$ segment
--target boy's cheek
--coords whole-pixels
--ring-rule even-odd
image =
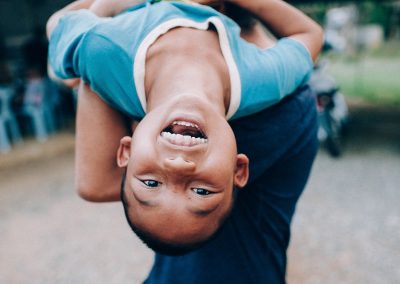
[[[134,120],[134,121],[131,122],[131,129],[132,133],[135,131],[139,123],[139,122]]]

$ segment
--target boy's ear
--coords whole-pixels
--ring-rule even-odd
[[[120,144],[117,153],[117,163],[119,167],[124,168],[122,167],[127,167],[129,162],[132,138],[128,136],[124,136],[120,141]]]
[[[236,166],[234,176],[234,184],[235,186],[240,188],[244,187],[247,183],[249,176],[249,160],[247,156],[243,154],[238,154],[237,157]]]

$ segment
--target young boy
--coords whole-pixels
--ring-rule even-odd
[[[182,253],[197,246],[212,236],[220,226],[232,207],[234,187],[244,187],[248,178],[248,159],[244,154],[237,154],[235,138],[226,120],[250,115],[272,105],[304,83],[312,69],[312,60],[317,57],[322,41],[321,29],[314,22],[292,7],[279,0],[230,1],[254,14],[278,37],[287,37],[268,49],[261,49],[242,40],[236,24],[212,8],[182,1],[153,3],[141,3],[112,18],[102,18],[98,16],[112,16],[140,1],[118,1],[119,8],[110,0],[88,1],[82,0],[55,14],[49,21],[48,30],[50,36],[50,62],[57,75],[63,78],[81,77],[95,93],[86,86],[82,86],[78,106],[77,131],[77,181],[82,197],[94,201],[118,200],[118,184],[123,173],[113,162],[113,155],[120,137],[128,134],[121,113],[132,119],[141,119],[132,136],[122,137],[117,156],[118,167],[127,169],[122,195],[128,221],[136,233],[154,250],[167,254]],[[93,11],[82,10],[68,14],[59,21],[66,11],[84,8]],[[213,1],[198,1],[202,4],[212,4]]]

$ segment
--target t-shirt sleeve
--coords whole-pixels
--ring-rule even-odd
[[[283,38],[275,46],[269,49],[265,50],[266,56],[271,60],[274,65],[274,69],[278,78],[277,82],[281,98],[291,93],[297,88],[308,81],[313,69],[313,62],[309,51],[303,44],[296,40],[288,38]]]
[[[313,69],[313,62],[310,53],[304,45],[294,39],[284,38],[277,42],[274,46],[268,49],[260,49],[254,46],[247,45],[242,50],[243,59],[242,60],[243,67],[241,76],[242,80],[242,95],[239,109],[233,118],[237,118],[258,112],[272,105],[277,103],[286,96],[294,92],[297,88],[306,83],[309,79]]]
[[[64,79],[80,77],[79,62],[79,52],[82,41],[86,33],[101,21],[101,19],[91,12],[87,10],[79,10],[77,11],[69,12],[61,18],[58,24],[51,35],[49,45],[49,60],[50,66],[57,77]]]

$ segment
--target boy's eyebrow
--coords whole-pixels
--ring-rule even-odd
[[[214,207],[213,208],[204,210],[205,209],[193,208],[189,209],[189,213],[190,211],[191,213],[200,217],[204,217],[206,216],[215,210],[218,206]]]
[[[189,209],[189,212],[200,217],[204,217],[206,216],[215,210],[218,206],[217,206],[210,209],[205,209],[193,208]],[[135,199],[139,202],[140,205],[147,207],[155,207],[159,205],[158,202],[146,200],[142,200],[138,198],[135,195]]]
[[[134,192],[133,195],[136,201],[141,205],[147,207],[154,207],[158,205],[158,202],[149,200],[145,200],[138,198],[138,197]]]
[[[206,209],[203,209],[199,207],[195,206],[191,206],[187,207],[187,211],[188,211],[193,214],[198,216],[199,217],[204,217],[216,210],[219,206],[220,204],[218,203],[211,207]]]
[[[147,207],[154,207],[158,205],[158,203],[153,201],[143,200],[142,200],[138,198],[135,199],[140,203],[138,204],[140,204]]]
[[[134,198],[140,205],[147,207],[154,207],[158,205],[158,202],[153,201],[149,200],[144,200],[139,198],[133,189],[132,191],[131,191]]]

